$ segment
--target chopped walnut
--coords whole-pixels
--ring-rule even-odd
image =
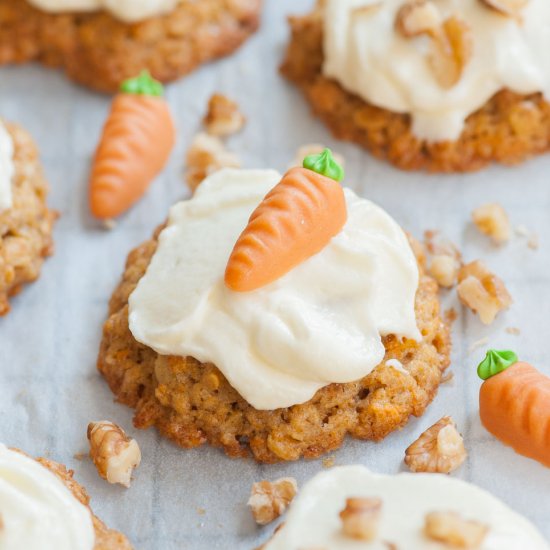
[[[318,154],[322,153],[326,147],[326,146],[319,144],[312,143],[301,146],[296,152],[295,156],[292,162],[288,168],[292,168],[298,166],[302,166],[304,158],[309,155]],[[342,166],[346,165],[345,164],[345,160],[343,156],[337,153],[333,153],[333,156],[336,162]]]
[[[434,37],[439,34],[442,21],[439,11],[433,3],[427,0],[416,0],[406,3],[398,10],[395,22],[395,26],[398,32],[404,37],[409,38],[425,34]]]
[[[471,57],[473,52],[473,41],[470,27],[463,20],[456,16],[452,16],[445,20],[442,26],[442,31],[432,40],[429,61],[435,76],[439,84],[445,88],[452,88],[460,79],[464,69]]]
[[[95,465],[99,475],[110,483],[119,483],[129,488],[133,470],[141,463],[141,453],[136,440],[129,438],[119,426],[109,421],[101,421],[88,424],[87,436],[90,444],[90,456]]]
[[[460,515],[454,512],[446,511],[432,512],[426,515],[425,520],[425,526],[424,530],[427,537],[434,540],[439,541],[454,547],[465,548],[472,550],[480,547],[489,529],[486,525],[475,521],[463,519]]]
[[[481,0],[482,4],[504,15],[511,17],[519,17],[521,10],[528,4],[529,0]]]
[[[485,324],[491,324],[500,311],[508,308],[512,303],[512,299],[502,280],[488,270],[487,268],[481,261],[477,260],[466,265],[461,268],[458,275],[459,284],[457,288],[458,295],[462,303],[478,314],[481,321]]]
[[[348,537],[360,540],[370,541],[376,537],[381,513],[382,503],[381,499],[377,498],[365,498],[356,497],[346,499],[346,506],[340,513],[342,524],[343,533]]]
[[[297,484],[295,478],[282,478],[274,482],[264,481],[258,482],[253,484],[250,497],[248,502],[255,520],[258,524],[263,525],[268,524],[282,515],[297,493]]]
[[[456,282],[460,266],[459,261],[454,257],[446,254],[434,255],[429,268],[430,273],[440,287],[449,288],[453,286]]]
[[[490,237],[498,244],[504,243],[510,239],[511,232],[511,228],[508,216],[506,212],[502,206],[496,203],[492,203],[483,205],[473,210],[472,214],[472,218],[479,231]]]
[[[382,1],[377,3],[369,4],[357,7],[352,9],[352,17],[367,15],[372,15],[378,11],[382,6]]]
[[[193,192],[205,178],[215,172],[223,168],[240,168],[240,162],[238,158],[227,150],[221,141],[218,138],[201,133],[196,136],[187,152],[186,159],[186,181]]]
[[[221,94],[214,94],[209,100],[207,113],[203,120],[204,125],[208,134],[215,136],[228,136],[238,132],[243,128],[246,120],[242,113],[240,112],[238,104]]]
[[[467,456],[462,437],[457,430],[454,422],[451,417],[445,416],[427,430],[421,434],[419,438],[405,450],[405,462],[412,472],[449,473],[455,470],[463,463]]]

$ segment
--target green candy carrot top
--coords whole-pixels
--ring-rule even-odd
[[[510,366],[518,361],[518,357],[513,351],[505,350],[497,350],[491,349],[487,351],[485,359],[478,365],[477,371],[478,375],[482,380],[486,380],[491,377],[503,371]]]
[[[164,95],[164,87],[160,82],[152,78],[150,74],[147,70],[143,70],[138,76],[125,80],[120,87],[121,92],[136,95],[154,96],[159,97]]]

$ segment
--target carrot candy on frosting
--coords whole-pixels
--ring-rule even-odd
[[[166,164],[175,142],[175,129],[168,105],[164,98],[162,85],[151,77],[147,71],[143,71],[138,77],[125,81],[121,87],[121,92],[115,98],[95,155],[90,182],[90,208],[95,217],[102,219],[114,218],[127,210],[143,195],[150,183]]]
[[[293,168],[286,173],[281,180],[266,196],[250,217],[248,224],[236,242],[227,264],[224,280],[227,287],[234,291],[245,292],[258,289],[278,279],[295,267],[323,249],[332,238],[340,232],[347,219],[347,208],[343,189],[338,183],[343,177],[343,169],[335,161],[330,150],[326,149],[319,155],[312,155],[304,158],[304,167]]]
[[[481,421],[485,428],[504,443],[511,446],[517,453],[534,459],[550,468],[550,378],[541,373],[528,363],[518,361],[517,355],[512,351],[489,350],[485,358],[478,367],[478,375],[484,381],[480,389],[479,403]]]

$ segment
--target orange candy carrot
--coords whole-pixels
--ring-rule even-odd
[[[486,358],[478,368],[478,374],[484,381],[481,387],[479,399],[481,420],[485,428],[504,443],[511,446],[517,453],[536,460],[550,468],[550,379],[525,362],[518,362],[514,352],[489,350]]]
[[[143,72],[139,77],[124,82],[120,93],[115,98],[98,147],[96,152],[90,180],[90,205],[92,213],[95,217],[106,219],[116,217],[125,211],[143,195],[150,183],[165,165],[175,142],[175,129],[167,103],[162,96],[163,92],[162,85],[151,78],[147,72]]]
[[[229,289],[240,292],[256,290],[276,280],[301,263],[324,248],[331,238],[341,230],[347,219],[347,211],[344,193],[338,182],[343,176],[343,170],[335,162],[327,148],[321,155],[306,157],[303,164],[312,168],[294,168],[287,172],[280,182],[270,191],[252,214],[247,226],[237,241],[231,254],[225,272],[225,284]]]

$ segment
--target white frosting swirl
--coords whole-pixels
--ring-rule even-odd
[[[33,5],[41,10],[53,13],[70,12],[86,12],[104,10],[108,11],[115,17],[127,23],[137,22],[152,17],[164,14],[173,10],[183,0],[27,0]]]
[[[95,543],[95,534],[90,511],[76,499],[69,489],[49,470],[31,458],[10,449],[0,443],[0,517],[2,524],[0,531],[0,550],[92,550]]]
[[[441,550],[447,546],[427,539],[423,533],[424,519],[427,513],[435,511],[454,511],[466,519],[472,519],[487,525],[489,530],[479,550],[550,550],[549,546],[533,525],[487,492],[471,484],[440,474],[413,474],[405,473],[393,476],[374,474],[362,466],[345,466],[333,468],[318,474],[301,489],[286,515],[284,525],[265,546],[265,550],[290,550],[310,548],[326,548],[332,550],[387,550],[390,542],[397,548],[409,550]],[[346,497],[377,497],[383,501],[377,539],[368,543],[351,539],[343,536],[339,513],[345,506]]]
[[[160,235],[158,248],[147,270],[129,299],[129,325],[136,339],[161,354],[194,357],[202,362],[213,362],[243,398],[257,409],[276,409],[307,401],[322,387],[331,383],[353,381],[364,377],[383,359],[385,352],[380,336],[392,334],[413,339],[421,338],[415,320],[414,302],[419,278],[417,263],[404,233],[394,220],[380,208],[345,189],[349,217],[342,231],[319,253],[310,258],[276,281],[253,292],[240,293],[229,290],[223,281],[226,264],[233,247],[253,211],[270,189],[280,181],[281,175],[274,171],[222,170],[204,181],[191,200],[178,203],[171,209],[168,225]]]
[[[14,148],[13,139],[0,119],[0,212],[13,207],[12,184],[15,170],[14,161]]]
[[[453,15],[459,15],[471,28],[473,40],[473,56],[466,66],[458,83],[448,90],[439,85],[426,59],[427,37],[407,39],[394,29],[396,15],[405,0],[327,0],[324,21],[324,74],[338,81],[343,87],[375,105],[400,113],[410,113],[412,117],[412,131],[419,137],[431,141],[454,140],[458,138],[463,128],[466,117],[478,109],[498,91],[507,88],[521,94],[541,92],[550,100],[550,2],[546,0],[530,0],[521,12],[521,22],[512,17],[506,17],[487,7],[479,0],[437,0],[436,5],[444,18]],[[379,8],[361,12],[353,12],[357,7],[379,4]]]

